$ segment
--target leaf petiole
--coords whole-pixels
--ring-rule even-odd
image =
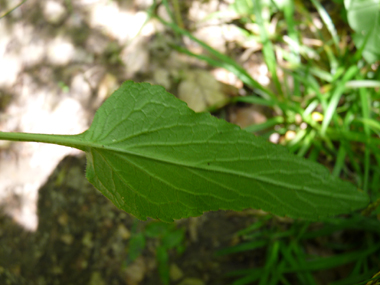
[[[8,132],[0,132],[0,140],[17,141],[30,142],[34,142],[54,144],[75,148],[85,151],[88,146],[89,146],[89,142],[82,141],[79,135],[60,135],[48,134],[30,133]]]

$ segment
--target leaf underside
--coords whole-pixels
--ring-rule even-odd
[[[292,155],[284,147],[272,144],[241,129],[237,126],[216,118],[207,113],[196,113],[188,108],[186,104],[167,92],[163,87],[127,81],[99,108],[89,129],[85,132],[76,136],[78,140],[88,142],[86,175],[89,181],[118,207],[142,219],[150,217],[166,221],[200,215],[206,211],[222,209],[241,210],[248,208],[262,209],[278,215],[315,220],[327,216],[345,213],[364,207],[368,202],[368,196],[358,190],[351,184],[331,176],[323,166]]]

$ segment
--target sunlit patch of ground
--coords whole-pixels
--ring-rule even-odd
[[[170,50],[168,42],[172,41],[168,35],[162,36],[166,29],[156,20],[147,21],[148,17],[147,10],[153,2],[152,0],[119,1],[97,0],[63,1],[55,0],[41,1],[29,0],[0,20],[0,98],[2,109],[0,117],[0,130],[39,133],[66,134],[77,134],[88,128],[95,110],[123,80],[135,78],[136,74],[150,74],[147,81],[164,86],[173,92],[173,82],[180,80],[189,88],[181,88],[180,95],[192,101],[195,109],[201,111],[210,106],[223,104],[228,93],[223,85],[214,82],[208,93],[201,92],[198,98],[192,92],[191,77],[194,73],[200,81],[206,73],[190,69],[189,65],[203,69],[204,63],[181,55]],[[38,224],[36,212],[37,191],[62,158],[69,154],[79,154],[76,150],[52,145],[32,143],[1,143],[0,176],[0,198],[8,213],[28,230],[35,230]],[[212,1],[192,1],[187,3],[190,18],[196,25],[194,34],[223,53],[227,42],[245,42],[233,26],[219,23],[218,19],[201,20],[207,15],[214,12],[228,13],[228,2]],[[212,74],[218,80],[239,90],[243,85],[235,76],[224,70],[216,69]],[[267,70],[261,71],[258,60],[254,62],[247,61],[245,66],[252,76],[264,84],[267,80]],[[8,0],[6,5],[0,8],[0,16],[20,2]],[[197,51],[197,46],[184,38],[185,45],[191,50]],[[169,18],[163,6],[159,10],[161,18]],[[204,107],[200,102],[208,102]],[[162,34],[152,38],[157,33]],[[5,98],[11,98],[8,103]],[[230,14],[231,19],[236,15]]]
[[[1,111],[0,130],[39,133],[66,134],[77,134],[87,129],[94,111],[116,86],[116,82],[107,72],[103,62],[96,61],[95,57],[102,55],[113,41],[123,45],[136,36],[147,17],[146,12],[138,11],[150,5],[152,1],[135,1],[124,7],[119,7],[115,1],[73,1],[71,7],[61,1],[37,1],[29,0],[0,21],[0,100],[7,95],[11,96],[10,102]],[[15,220],[29,230],[36,230],[38,223],[36,208],[38,190],[62,158],[69,154],[79,154],[77,150],[53,145],[30,143],[3,143],[1,149],[0,172],[0,199],[6,210]],[[138,36],[145,37],[153,33],[154,27],[149,23]],[[17,3],[8,0],[7,7],[2,7],[0,15]],[[130,70],[139,71],[141,63],[135,61],[138,66],[130,66]],[[103,85],[98,93],[99,82]]]

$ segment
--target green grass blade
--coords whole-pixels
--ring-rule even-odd
[[[217,61],[223,62],[224,67],[229,66],[228,70],[235,74],[241,80],[250,87],[255,88],[261,91],[273,100],[277,100],[276,96],[272,92],[265,88],[256,81],[248,74],[246,70],[239,65],[232,59],[225,55],[217,51],[205,43],[201,41],[195,37],[189,32],[183,29],[172,23],[167,22],[162,19],[157,17],[163,24],[170,28],[177,33],[182,34],[180,35],[186,36],[197,43],[218,60],[212,62],[217,64]],[[178,50],[182,52],[185,52],[185,48],[177,47],[177,51]],[[195,56],[192,52],[187,51],[186,53],[190,55]],[[203,59],[206,57],[199,57]],[[220,64],[215,66],[220,66],[221,62]]]
[[[304,139],[302,144],[300,148],[297,153],[297,156],[304,157],[312,145],[314,140],[316,136],[316,131],[314,130],[310,130],[312,131],[308,132]]]
[[[300,49],[299,37],[296,26],[294,15],[295,9],[294,5],[294,1],[288,1],[287,5],[284,6],[284,14],[287,25],[288,33],[289,38],[291,39],[294,44],[295,45],[290,45],[290,52],[291,50],[290,57],[291,57],[290,62],[298,64],[301,62]],[[293,95],[296,96],[301,96],[301,92],[300,83],[298,79],[294,77],[292,78],[293,82]],[[286,84],[286,79],[285,82]]]
[[[298,34],[294,16],[295,9],[293,0],[289,1],[288,1],[287,5],[285,5],[284,10],[284,14],[287,25],[288,35],[290,39],[292,39],[293,42],[297,44],[297,46],[291,46],[291,53],[293,58],[292,62],[300,63],[301,61],[299,50],[299,44],[300,46],[299,40],[299,36]]]
[[[252,133],[257,132],[274,127],[276,125],[280,124],[284,122],[284,118],[282,116],[278,116],[267,120],[266,122],[259,124],[251,125],[245,128],[244,130],[245,130]]]
[[[344,146],[344,144],[341,144],[339,148],[338,153],[334,167],[332,174],[337,177],[339,177],[340,174],[343,167],[345,163],[346,154],[346,150]]]
[[[340,51],[339,44],[340,40],[334,24],[331,18],[327,12],[318,0],[311,0],[311,1],[316,8],[322,19],[322,20],[325,24],[333,39],[334,44],[339,54]]]
[[[380,88],[380,81],[378,80],[349,80],[345,85],[346,88]]]
[[[380,150],[378,149],[378,145],[380,145],[380,138],[372,137],[367,137],[365,134],[357,132],[352,131],[348,131],[328,128],[326,132],[326,133],[331,140],[337,140],[342,141],[340,140],[345,139],[349,141],[361,142],[366,144],[371,150],[373,152],[377,154],[380,154]]]
[[[318,67],[314,66],[309,67],[301,65],[297,66],[296,65],[297,70],[302,71],[306,73],[309,73],[322,80],[330,83],[333,82],[334,78],[332,74]]]
[[[261,0],[253,0],[253,11],[256,19],[256,23],[258,24],[260,31],[260,35],[261,41],[263,45],[263,53],[266,64],[276,87],[277,91],[281,97],[283,93],[280,81],[279,81],[277,73],[277,61],[275,56],[274,49],[273,45],[269,38],[269,36],[262,17],[262,11]]]
[[[170,5],[168,1],[169,0],[162,0],[162,4],[164,5],[166,11],[170,18],[172,22],[175,22],[175,18],[170,7]]]
[[[369,138],[371,135],[371,131],[368,122],[371,122],[372,122],[370,115],[371,97],[368,91],[364,88],[360,88],[359,91],[360,98],[361,102],[361,106],[362,114],[364,122],[366,122],[363,127],[364,127],[364,131],[365,135]],[[370,149],[366,148],[365,147],[364,156],[364,173],[363,190],[366,191],[368,190],[369,179],[370,161]],[[379,125],[378,126],[380,132],[380,123],[376,122],[373,122],[375,126]]]
[[[268,284],[268,281],[269,277],[272,272],[276,271],[276,265],[279,258],[279,253],[280,243],[278,240],[268,247],[267,251],[267,255],[265,264],[260,280],[259,285],[264,285]]]
[[[261,277],[262,273],[260,270],[255,270],[248,275],[233,282],[232,285],[242,285],[251,284],[256,281]]]
[[[243,102],[247,103],[256,104],[264,106],[268,106],[273,107],[277,105],[277,102],[273,100],[268,100],[261,98],[257,96],[241,96],[233,98],[232,102]]]
[[[337,107],[340,99],[345,89],[345,83],[357,74],[359,70],[357,66],[351,66],[347,71],[342,80],[337,85],[331,96],[330,102],[329,102],[326,110],[325,111],[324,118],[322,124],[321,131],[322,135],[324,135],[327,129],[328,125],[329,125]]]
[[[361,111],[363,111],[362,114],[363,118],[358,118],[354,120],[362,123],[364,128],[364,131],[370,135],[370,131],[372,130],[374,132],[379,133],[380,131],[380,123],[377,121],[373,119],[369,118],[369,115],[365,115],[364,112],[364,110]],[[369,97],[365,97],[364,101],[363,103],[366,104],[367,98],[371,98]],[[361,92],[362,93],[366,91]]]
[[[309,261],[304,262],[298,267],[291,268],[291,267],[285,269],[284,272],[290,273],[291,272],[296,272],[301,270],[304,271],[313,271],[324,270],[353,262],[361,258],[372,254],[380,249],[380,244],[372,247],[368,249],[345,253],[329,257],[319,258]]]
[[[235,246],[219,250],[216,252],[216,256],[219,256],[231,254],[235,253],[248,251],[257,249],[263,247],[267,245],[269,241],[267,240],[254,240],[256,241],[242,243]]]
[[[252,224],[246,228],[237,232],[236,235],[240,236],[244,236],[250,233],[251,232],[256,231],[262,227],[265,226],[269,219],[270,220],[272,218],[271,215],[265,215],[261,220],[256,222]]]
[[[294,271],[293,272],[297,274],[298,278],[303,281],[302,283],[304,284],[317,285],[311,273],[306,270],[301,270],[304,265],[306,261],[306,256],[303,249],[302,247],[301,249],[301,245],[295,242],[291,242],[290,246],[292,253],[293,253],[295,262],[294,261],[293,266],[290,267],[294,269]],[[287,271],[286,267],[283,271],[285,274]]]
[[[0,16],[0,20],[8,15],[18,8],[28,0],[24,0],[22,1],[21,1],[16,5],[10,9]]]
[[[289,151],[293,153],[297,151],[303,144],[304,139],[307,134],[307,130],[302,130],[302,129],[298,131],[295,136],[291,141],[289,141],[287,145],[289,149]]]
[[[333,76],[333,81],[335,81],[339,76],[339,62],[335,55],[330,47],[326,44],[324,47],[325,52],[329,60],[330,66],[330,72]]]

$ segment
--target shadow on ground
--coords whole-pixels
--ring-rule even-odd
[[[38,207],[39,226],[36,232],[27,232],[6,216],[0,216],[0,284],[92,284],[160,284],[158,275],[154,240],[148,245],[140,258],[127,267],[128,253],[127,249],[131,234],[131,228],[136,219],[117,208],[94,188],[85,178],[85,158],[69,156],[62,161],[39,192]],[[223,274],[233,269],[245,268],[249,265],[254,266],[255,261],[263,260],[263,252],[248,252],[230,257],[215,257],[216,250],[230,245],[234,234],[243,225],[247,225],[255,220],[252,216],[220,211],[205,214],[201,217],[178,221],[176,226],[184,228],[187,236],[184,254],[179,255],[170,251],[170,263],[181,269],[183,276],[170,284],[228,284]],[[137,221],[137,228],[142,229],[146,222]],[[189,278],[199,283],[180,283]]]

